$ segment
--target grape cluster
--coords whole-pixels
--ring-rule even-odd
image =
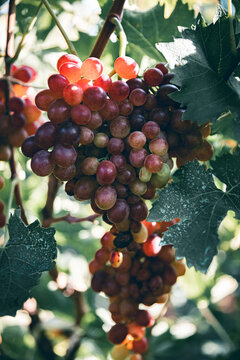
[[[0,161],[6,161],[10,159],[11,155],[11,151],[10,146],[16,147],[20,147],[25,139],[30,135],[34,134],[39,126],[44,121],[41,116],[41,112],[32,101],[29,95],[28,96],[29,90],[27,84],[35,79],[37,74],[33,68],[25,65],[18,67],[13,64],[11,71],[12,75],[11,94],[7,104],[5,99],[6,87],[6,81],[0,78]],[[24,83],[24,85],[15,83],[16,80]]]
[[[0,228],[5,226],[6,220],[6,218],[4,212],[4,204],[2,200],[0,200]],[[0,192],[3,189],[4,185],[4,180],[1,175],[0,178]]]
[[[105,233],[101,240],[102,248],[97,251],[94,259],[89,265],[90,272],[93,274],[91,285],[92,289],[97,292],[103,291],[110,299],[109,311],[115,324],[108,333],[108,337],[111,342],[116,345],[112,351],[112,356],[114,360],[125,359],[129,354],[130,350],[139,355],[135,359],[141,359],[140,354],[147,352],[148,343],[145,337],[145,328],[153,325],[154,321],[148,311],[139,308],[140,303],[150,307],[155,303],[164,303],[167,299],[172,286],[176,282],[177,278],[185,273],[185,264],[181,261],[176,261],[173,247],[171,245],[161,246],[161,237],[171,224],[176,223],[180,219],[176,219],[170,222],[150,223],[144,221],[141,225],[141,230],[135,237],[136,240],[119,252],[114,245],[114,240],[117,236],[113,229],[109,232]]]
[[[170,83],[173,77],[164,64],[160,63],[146,70],[142,78],[138,77],[139,67],[135,60],[124,55],[115,60],[114,68],[119,77],[126,79],[113,81],[110,76],[103,73],[103,64],[99,59],[91,57],[82,62],[77,56],[66,54],[59,58],[57,65],[58,73],[51,75],[48,80],[48,88],[39,92],[34,100],[40,110],[46,111],[50,121],[39,127],[35,135],[26,139],[22,146],[22,153],[31,158],[31,165],[33,172],[40,176],[47,176],[53,173],[56,178],[66,182],[65,191],[80,201],[90,200],[93,211],[102,215],[105,222],[114,226],[118,233],[114,241],[116,248],[124,248],[133,241],[134,235],[141,230],[141,221],[146,219],[148,212],[145,200],[155,198],[156,189],[161,189],[168,183],[173,165],[172,157],[177,157],[177,163],[182,164],[188,159],[192,159],[196,156],[202,160],[206,160],[212,155],[211,146],[204,139],[209,133],[209,123],[199,126],[188,121],[182,121],[183,109],[168,96],[179,88]]]

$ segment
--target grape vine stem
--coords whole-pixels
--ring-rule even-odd
[[[70,52],[75,55],[77,56],[78,55],[76,50],[73,44],[68,37],[68,36],[65,31],[57,17],[51,7],[48,1],[46,0],[41,0],[44,5],[49,13],[53,19],[56,25],[60,31],[68,46]]]
[[[116,28],[118,35],[120,43],[119,50],[119,56],[125,56],[126,52],[127,42],[127,38],[122,25],[118,18],[117,17],[113,17],[111,20],[111,21],[116,27]]]
[[[105,20],[103,27],[93,48],[90,55],[91,57],[95,57],[100,58],[108,42],[110,37],[114,30],[116,26],[112,21],[113,18],[117,18],[120,22],[121,21],[123,10],[124,5],[126,0],[114,0],[113,4]]]

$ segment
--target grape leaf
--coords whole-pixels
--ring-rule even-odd
[[[185,166],[177,170],[173,177],[173,183],[169,184],[168,187],[159,192],[159,198],[155,201],[148,217],[148,221],[156,221],[163,220],[167,221],[176,217],[180,217],[180,222],[169,229],[165,234],[163,238],[163,244],[173,244],[176,249],[177,258],[186,257],[188,266],[193,266],[199,271],[206,272],[213,258],[217,251],[218,237],[217,233],[219,225],[226,215],[228,210],[234,210],[236,218],[240,219],[240,150],[238,149],[232,154],[224,155],[211,163],[213,169],[206,170],[205,165],[200,165],[196,159],[193,163],[188,162]],[[226,186],[225,192],[217,188],[214,183],[213,175],[217,176]]]
[[[181,39],[175,39],[174,42],[167,44],[162,43],[157,45],[158,48],[169,62],[171,67],[175,65],[174,71],[176,75],[174,79],[176,84],[182,88],[170,96],[187,108],[182,119],[189,119],[201,125],[207,121],[215,122],[218,117],[223,113],[231,111],[237,137],[240,141],[240,83],[232,74],[240,59],[240,54],[237,50],[236,45],[239,40],[239,30],[237,20],[233,20],[233,24],[235,31],[235,43],[230,41],[231,30],[230,21],[223,9],[219,8],[217,16],[214,23],[207,26],[200,15],[197,18],[195,30],[191,29],[183,30]]]
[[[26,227],[16,212],[10,217],[8,226],[9,232],[9,239],[5,247],[0,247],[0,316],[9,315],[14,316],[17,310],[22,307],[23,303],[31,296],[30,291],[33,286],[37,285],[42,272],[52,269],[56,263],[53,261],[56,257],[56,243],[54,237],[55,229],[51,228],[45,229],[40,227],[38,220]]]
[[[128,42],[136,45],[142,53],[147,55],[157,61],[162,61],[164,58],[156,48],[156,43],[163,41],[168,41],[172,40],[172,35],[178,35],[177,26],[191,26],[194,21],[194,14],[193,10],[189,10],[187,4],[183,4],[181,0],[178,0],[176,5],[170,17],[168,19],[164,18],[164,12],[165,6],[157,5],[151,9],[145,12],[125,10],[122,21],[123,27],[127,36]]]

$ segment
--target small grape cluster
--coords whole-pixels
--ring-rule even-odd
[[[10,146],[16,147],[20,147],[25,139],[30,135],[34,134],[39,126],[43,123],[44,120],[41,116],[41,112],[32,101],[28,94],[31,93],[27,84],[36,78],[36,72],[32,67],[24,65],[19,67],[13,64],[11,71],[12,82],[10,86],[11,95],[7,104],[5,99],[6,93],[6,82],[4,79],[0,79],[0,161],[8,161],[11,156],[11,151]],[[14,83],[17,81],[21,82],[25,84]]]
[[[184,275],[185,271],[185,264],[180,260],[176,262],[174,249],[171,245],[161,246],[161,237],[168,227],[180,220],[175,218],[172,222],[149,223],[145,221],[141,224],[141,231],[135,235],[135,241],[120,251],[114,246],[114,239],[118,236],[114,233],[114,229],[104,235],[101,240],[102,248],[97,251],[94,259],[89,265],[90,272],[93,274],[91,285],[92,289],[97,292],[103,291],[110,299],[109,310],[116,325],[112,327],[108,334],[109,339],[115,346],[112,351],[113,360],[124,359],[128,356],[131,350],[139,356],[130,358],[131,359],[141,359],[140,354],[145,353],[148,347],[147,339],[145,337],[145,328],[153,325],[154,321],[148,311],[139,308],[140,303],[150,307],[155,303],[165,303],[172,286],[176,281],[178,276]]]
[[[5,226],[6,221],[6,217],[4,213],[4,204],[2,200],[0,200],[0,228]],[[1,175],[0,178],[0,192],[3,189],[4,185],[4,180]]]

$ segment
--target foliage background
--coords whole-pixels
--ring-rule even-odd
[[[240,263],[239,251],[240,245],[240,226],[234,218],[230,211],[219,229],[220,243],[218,254],[214,259],[206,276],[192,269],[188,270],[186,275],[175,286],[168,306],[163,308],[159,305],[152,307],[152,313],[160,318],[157,323],[148,333],[150,345],[146,359],[150,360],[157,359],[172,360],[177,358],[203,360],[211,359],[232,360],[240,358],[240,325],[239,321],[240,309],[239,273]],[[111,346],[107,340],[106,333],[111,325],[107,299],[89,290],[90,279],[87,264],[99,246],[99,239],[107,228],[100,220],[93,223],[70,224],[60,223],[56,225],[56,238],[58,246],[57,265],[62,274],[63,283],[67,274],[75,289],[85,292],[87,312],[82,321],[82,328],[85,332],[76,359],[96,360],[107,359]],[[41,321],[41,329],[45,329],[47,335],[54,344],[54,351],[58,359],[63,358],[68,345],[69,335],[74,328],[75,314],[72,300],[56,289],[56,285],[49,277],[48,273],[44,273],[38,286],[33,289],[33,295],[37,302]],[[50,0],[51,5],[77,49],[80,57],[84,60],[89,54],[111,2],[106,0],[58,1]],[[47,11],[42,7],[37,23],[29,35],[17,63],[31,65],[37,69],[38,77],[35,83],[37,87],[46,87],[48,76],[55,71],[56,60],[66,49],[65,43]],[[0,320],[0,359],[39,360],[43,359],[36,345],[36,334],[31,333],[29,314],[21,309],[15,317],[4,316]],[[172,41],[172,35],[176,33],[176,25],[190,26],[195,15],[200,11],[207,20],[211,21],[218,1],[210,0],[195,0],[183,1],[188,4],[175,11],[176,0],[160,1],[161,6],[156,13],[160,36],[159,41]],[[47,188],[47,179],[41,179],[31,173],[29,163],[18,153],[18,170],[22,183],[23,198],[30,222],[41,217],[41,210],[44,205]],[[128,54],[138,60],[142,70],[162,58],[150,45],[149,51],[141,51],[142,38],[137,43],[128,27],[128,14],[125,14],[123,24],[129,38]],[[55,215],[60,216],[69,212],[75,216],[88,216],[91,212],[89,204],[81,204],[69,197],[60,189],[55,204]],[[16,45],[35,11],[40,1],[34,0],[23,0],[18,2],[17,13]],[[106,72],[110,71],[114,60],[118,55],[118,43],[114,34],[102,57]],[[148,0],[128,1],[128,9],[145,11],[157,5],[158,1]],[[0,53],[4,52],[4,38],[6,23],[7,6],[3,0],[0,9],[0,20],[1,36]],[[232,147],[232,141],[228,137],[213,135],[211,140],[216,152],[220,153],[225,146]],[[7,165],[0,162],[0,173],[9,180],[10,174]],[[10,183],[6,181],[6,185],[0,197],[7,203]],[[3,70],[3,60],[0,64]],[[165,18],[160,17],[164,12]]]

